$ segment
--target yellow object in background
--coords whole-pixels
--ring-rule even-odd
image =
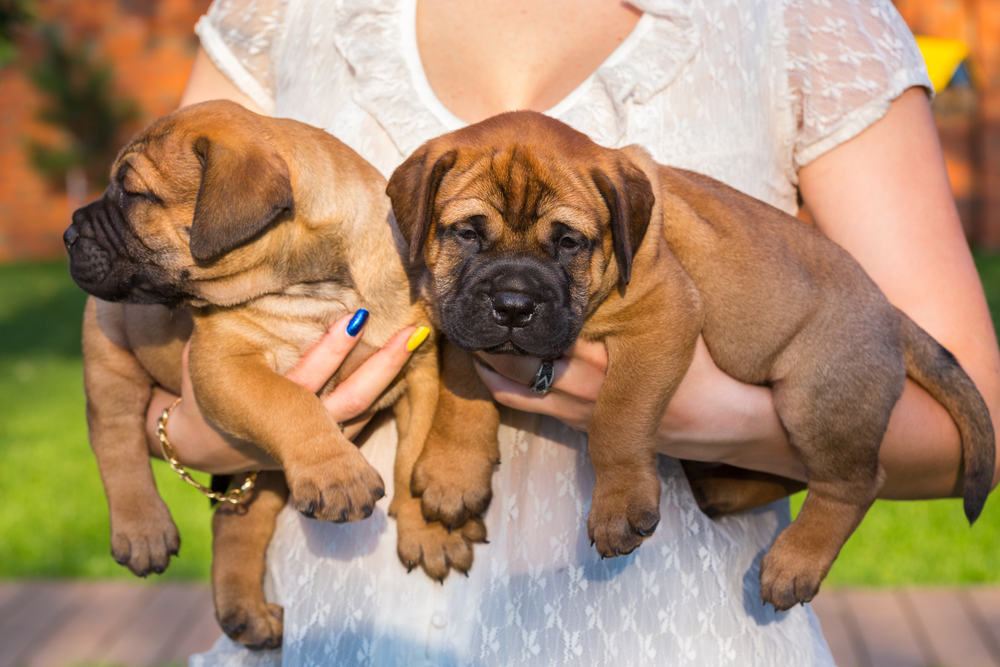
[[[925,36],[915,36],[917,44],[921,51],[925,61],[931,81],[936,92],[944,90],[951,81],[955,73],[964,60],[969,56],[969,48],[962,40],[940,38]]]

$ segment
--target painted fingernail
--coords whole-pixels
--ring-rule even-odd
[[[430,331],[428,327],[421,326],[408,338],[406,345],[406,349],[411,352],[417,349],[424,341],[428,336]]]
[[[360,309],[353,316],[347,326],[346,333],[351,337],[355,337],[360,331],[368,319],[369,311],[365,309]]]

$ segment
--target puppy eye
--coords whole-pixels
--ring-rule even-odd
[[[478,235],[476,231],[470,228],[464,228],[466,229],[458,230],[457,235],[462,239],[468,241],[475,241],[479,239]]]
[[[150,194],[147,192],[133,189],[121,183],[120,195],[124,203],[125,200],[129,201],[133,201],[147,199],[151,199]]]
[[[565,236],[560,240],[559,244],[561,248],[570,250],[579,248],[581,245],[579,241],[569,236]]]

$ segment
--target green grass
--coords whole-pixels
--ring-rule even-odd
[[[867,586],[888,586],[950,584],[965,584],[1000,581],[1000,494],[993,494],[981,517],[971,529],[967,524],[960,499],[908,502],[877,501],[855,533],[850,538],[832,567],[826,583],[830,586],[862,585]],[[793,500],[793,508],[797,509],[805,495],[799,493]]]
[[[84,295],[72,282],[63,263],[0,266],[0,549],[0,577],[49,577],[134,578],[110,559],[108,543],[107,509],[97,468],[86,439],[79,334]],[[878,502],[846,546],[827,580],[833,585],[955,584],[1000,581],[1000,494],[994,494],[974,528],[968,528],[959,500],[920,502]],[[210,512],[207,501],[179,480],[163,463],[154,464],[159,488],[171,509],[182,535],[181,555],[159,579],[208,579],[210,554]],[[976,257],[995,321],[1000,321],[1000,255]]]
[[[64,577],[135,578],[110,558],[107,508],[97,467],[87,441],[80,347],[80,323],[85,296],[73,283],[63,262],[0,267],[0,509],[0,577]],[[161,579],[208,579],[211,542],[209,503],[181,481],[161,462],[155,462],[156,480],[182,534],[182,550]]]

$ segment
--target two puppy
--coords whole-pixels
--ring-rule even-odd
[[[987,495],[993,468],[993,433],[986,406],[953,357],[894,307],[842,249],[791,217],[708,178],[654,164],[641,149],[608,150],[544,115],[521,112],[500,116],[426,143],[393,174],[387,190],[408,248],[413,290],[430,305],[427,313],[451,341],[442,349],[440,386],[431,347],[411,361],[403,379],[376,406],[396,403],[401,438],[392,511],[399,521],[401,559],[438,577],[471,564],[470,544],[485,538],[478,516],[488,507],[496,449],[497,412],[472,368],[471,349],[557,358],[578,336],[606,343],[610,366],[590,427],[590,454],[598,476],[587,530],[604,557],[631,552],[658,525],[659,484],[654,471],[656,425],[690,362],[698,334],[704,336],[720,369],[745,382],[771,385],[779,414],[809,470],[809,495],[797,521],[780,535],[761,565],[761,596],[781,610],[813,597],[833,560],[874,499],[884,477],[876,459],[886,423],[908,373],[950,410],[963,435],[966,513],[974,521]],[[285,468],[297,508],[320,518],[350,520],[366,516],[379,496],[380,480],[317,407],[315,397],[279,379],[337,316],[363,305],[377,313],[345,374],[402,326],[424,321],[425,313],[413,302],[380,192],[383,180],[362,160],[327,135],[292,122],[263,119],[232,105],[213,104],[173,115],[141,135],[116,162],[113,182],[103,199],[80,211],[66,237],[78,283],[100,299],[88,303],[84,341],[91,434],[111,505],[114,554],[138,573],[163,567],[177,545],[176,530],[151,484],[141,423],[153,383],[179,391],[180,348],[193,329],[191,367],[201,408],[226,431],[264,446]],[[255,503],[217,513],[214,579],[220,620],[244,644],[273,645],[281,637],[259,592],[262,554],[284,494],[280,475],[264,477]],[[701,505],[711,513],[747,508],[785,494],[791,484],[772,479],[720,480],[688,469]],[[105,302],[187,304],[195,324],[179,310]],[[222,545],[252,542],[250,565]],[[235,116],[252,129],[233,133]]]

